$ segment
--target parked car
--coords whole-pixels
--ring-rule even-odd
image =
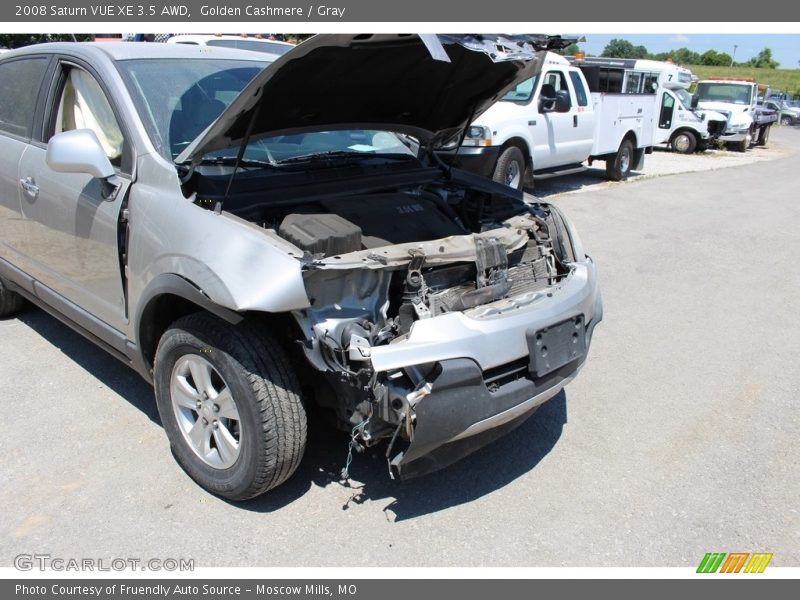
[[[166,42],[170,44],[181,44],[231,48],[261,52],[272,55],[273,60],[291,50],[295,45],[287,42],[262,38],[228,35],[185,34],[172,36]]]
[[[437,142],[454,136],[498,97],[538,74],[548,36],[526,36],[512,40],[468,36],[320,35],[265,67],[248,52],[165,44],[45,44],[18,50],[1,65],[0,107],[0,317],[16,313],[26,299],[41,306],[127,364],[153,384],[160,417],[177,461],[197,483],[217,495],[236,500],[251,498],[281,484],[296,470],[305,448],[307,411],[324,413],[351,435],[346,444],[386,444],[390,470],[405,479],[442,468],[514,427],[571,381],[584,363],[602,308],[596,268],[567,217],[556,207],[495,182],[443,166],[433,155]],[[411,152],[399,135],[415,140],[419,153]]]
[[[781,100],[776,100],[771,98],[759,104],[759,105],[776,112],[780,123],[785,126],[800,124],[800,107],[792,107],[788,102]]]

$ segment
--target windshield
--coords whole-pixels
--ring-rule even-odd
[[[413,143],[404,141],[397,135],[387,131],[353,129],[315,132],[267,137],[250,142],[244,152],[243,159],[251,163],[262,163],[275,166],[280,164],[325,158],[345,158],[414,157],[415,153],[409,147]],[[210,152],[203,156],[203,162],[208,163],[222,162],[238,156],[239,147],[234,147]]]
[[[209,125],[214,121],[256,74],[269,64],[267,60],[251,61],[206,58],[202,59],[148,59],[126,60],[117,63],[151,140],[159,153],[170,160],[176,156]]]
[[[743,105],[749,105],[751,101],[753,87],[748,84],[722,83],[710,82],[702,82],[697,85],[695,93],[698,97],[700,101],[714,101],[731,103]]]
[[[691,107],[692,95],[687,90],[679,88],[672,90],[678,98],[683,107],[687,108]]]
[[[522,82],[503,96],[500,101],[514,102],[521,103],[526,103],[530,101],[536,88],[536,83],[538,79],[538,75]]]

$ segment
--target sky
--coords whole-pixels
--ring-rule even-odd
[[[795,69],[800,68],[800,34],[677,34],[583,34],[588,42],[579,44],[587,54],[599,55],[610,40],[616,38],[625,39],[636,45],[644,45],[650,53],[657,53],[685,47],[693,51],[701,53],[711,49],[733,55],[734,45],[738,46],[735,55],[736,62],[744,62],[757,55],[759,51],[766,47],[772,48],[774,59],[780,62],[780,68]]]

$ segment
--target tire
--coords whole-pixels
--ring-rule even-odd
[[[780,120],[781,125],[784,126],[789,126],[793,124],[793,120],[791,117],[787,116],[782,116]]]
[[[525,171],[525,160],[522,152],[517,146],[510,146],[503,151],[498,158],[492,175],[492,179],[497,182],[502,183],[518,190],[522,190]]]
[[[761,146],[766,146],[769,140],[771,125],[766,126],[761,128],[759,132],[758,141],[757,139],[756,145]]]
[[[17,293],[10,290],[2,279],[0,279],[0,318],[10,317],[22,311],[26,304],[25,299]]]
[[[630,175],[632,164],[634,159],[633,144],[629,139],[623,139],[617,152],[613,157],[606,160],[606,170],[607,178],[614,181],[621,181],[625,179]]]
[[[671,138],[670,143],[671,149],[675,152],[683,154],[693,154],[697,148],[697,137],[690,131],[677,131]]]
[[[288,358],[270,334],[246,323],[233,326],[207,313],[197,313],[178,320],[162,335],[155,357],[154,382],[159,413],[176,460],[192,479],[211,493],[235,501],[253,498],[283,483],[296,469],[303,455],[307,434],[306,413],[299,394],[299,383]]]

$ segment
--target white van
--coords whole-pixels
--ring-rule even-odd
[[[727,119],[725,115],[714,111],[693,109],[688,91],[694,80],[692,71],[668,61],[661,61],[591,57],[578,59],[571,58],[569,62],[582,69],[591,88],[597,86],[600,91],[615,93],[650,93],[658,95],[657,117],[653,124],[653,140],[655,144],[668,144],[673,151],[687,154],[706,149],[715,142],[724,131]]]

